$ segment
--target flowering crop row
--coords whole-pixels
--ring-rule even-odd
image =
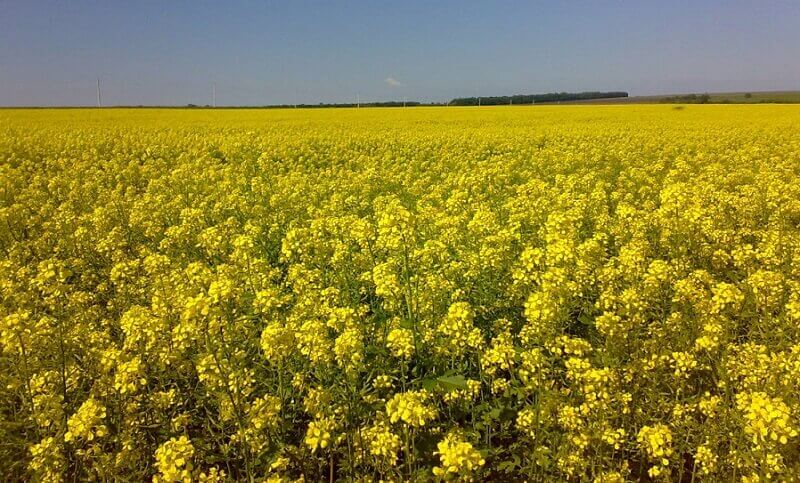
[[[208,111],[150,110],[0,111],[0,467],[5,479],[203,481],[435,480],[726,481],[792,480],[800,475],[800,111],[794,106],[589,106],[472,109]]]

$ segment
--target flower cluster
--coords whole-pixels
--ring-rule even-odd
[[[390,331],[386,339],[386,345],[394,356],[399,358],[408,359],[413,355],[414,347],[413,335],[410,330],[402,328],[397,328]]]
[[[791,420],[792,419],[790,411],[786,404],[779,398],[771,398],[763,392],[737,394],[736,401],[737,408],[743,413],[745,420],[744,432],[751,437],[753,445],[760,448],[772,441],[784,445],[788,444],[789,439],[796,437],[798,433]]]
[[[193,468],[192,459],[195,450],[190,440],[185,435],[178,438],[173,438],[159,446],[155,453],[156,464],[159,474],[154,477],[154,482],[190,482]]]
[[[101,405],[93,397],[84,402],[75,414],[68,419],[68,430],[64,436],[64,440],[67,441],[82,439],[86,441],[91,441],[96,437],[103,437],[107,432],[107,427],[102,423],[106,415],[106,409]]]
[[[401,443],[399,436],[393,433],[387,425],[379,423],[366,429],[364,433],[364,437],[369,443],[369,451],[371,455],[385,461],[392,467],[396,464]]]
[[[673,455],[672,440],[672,433],[666,425],[662,424],[658,424],[654,426],[646,426],[642,427],[637,436],[637,440],[649,458],[655,462],[655,465],[651,467],[648,471],[651,477],[656,477],[662,474],[669,465],[669,457]]]
[[[437,453],[440,459],[440,466],[434,467],[433,471],[435,475],[447,477],[450,476],[468,476],[475,470],[483,466],[485,461],[479,452],[475,449],[471,443],[461,440],[457,436],[449,435],[437,444]]]
[[[415,426],[419,427],[423,426],[436,417],[436,409],[429,404],[430,396],[425,390],[396,393],[386,404],[386,413],[392,423],[400,421],[411,426]]]
[[[331,439],[331,433],[335,427],[335,423],[331,418],[323,417],[309,423],[304,440],[306,445],[314,452],[320,449],[324,449],[329,446]]]

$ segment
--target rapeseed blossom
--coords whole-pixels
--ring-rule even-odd
[[[156,466],[159,472],[153,479],[154,482],[190,482],[192,473],[193,465],[192,460],[195,450],[190,440],[185,435],[178,438],[172,438],[161,445],[155,452]]]
[[[100,438],[107,434],[107,429],[103,421],[106,416],[106,408],[102,407],[94,398],[90,398],[82,404],[76,413],[69,418],[68,423],[68,430],[64,436],[64,441],[70,441],[78,439],[82,439],[86,441],[92,441],[95,437]]]
[[[464,441],[453,435],[447,435],[437,446],[437,453],[440,459],[440,466],[434,467],[433,472],[435,475],[445,477],[454,476],[467,477],[476,469],[484,465],[485,461],[482,457],[479,452],[475,450],[471,443]]]
[[[331,433],[334,429],[335,423],[331,418],[323,417],[309,423],[304,442],[310,448],[312,452],[316,452],[318,450],[327,448],[330,444],[331,440]]]
[[[436,417],[436,410],[430,403],[430,396],[425,390],[396,393],[386,404],[386,413],[392,423],[402,422],[411,426],[419,427],[423,426]]]
[[[0,399],[2,407],[0,466],[12,481],[243,481],[425,481],[429,480],[530,481],[791,481],[800,475],[800,330],[800,117],[796,106],[653,106],[649,105],[327,110],[1,110],[0,121]]]
[[[642,427],[637,436],[637,440],[647,455],[655,464],[648,470],[648,474],[652,477],[657,477],[662,475],[668,468],[673,451],[672,442],[673,438],[672,433],[668,426],[661,424],[657,424],[653,426],[646,426]]]

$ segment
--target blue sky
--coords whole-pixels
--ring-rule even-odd
[[[752,1],[504,1],[289,1],[78,1],[0,0],[0,105],[92,105],[95,101],[95,78],[100,77],[106,105],[211,103],[211,85],[216,81],[218,105],[330,102],[351,102],[358,93],[363,101],[392,99],[441,100],[462,96],[593,90],[627,90],[631,95],[685,92],[800,89],[800,1]]]

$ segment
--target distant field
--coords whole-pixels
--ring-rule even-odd
[[[710,97],[709,103],[800,103],[800,91],[773,91],[749,92],[741,92],[713,93],[707,93]],[[645,96],[633,96],[625,98],[612,98],[561,102],[572,104],[643,104],[667,102],[669,98],[678,98],[691,95],[689,92],[682,94],[676,94]],[[699,96],[705,93],[694,93],[695,95]]]

